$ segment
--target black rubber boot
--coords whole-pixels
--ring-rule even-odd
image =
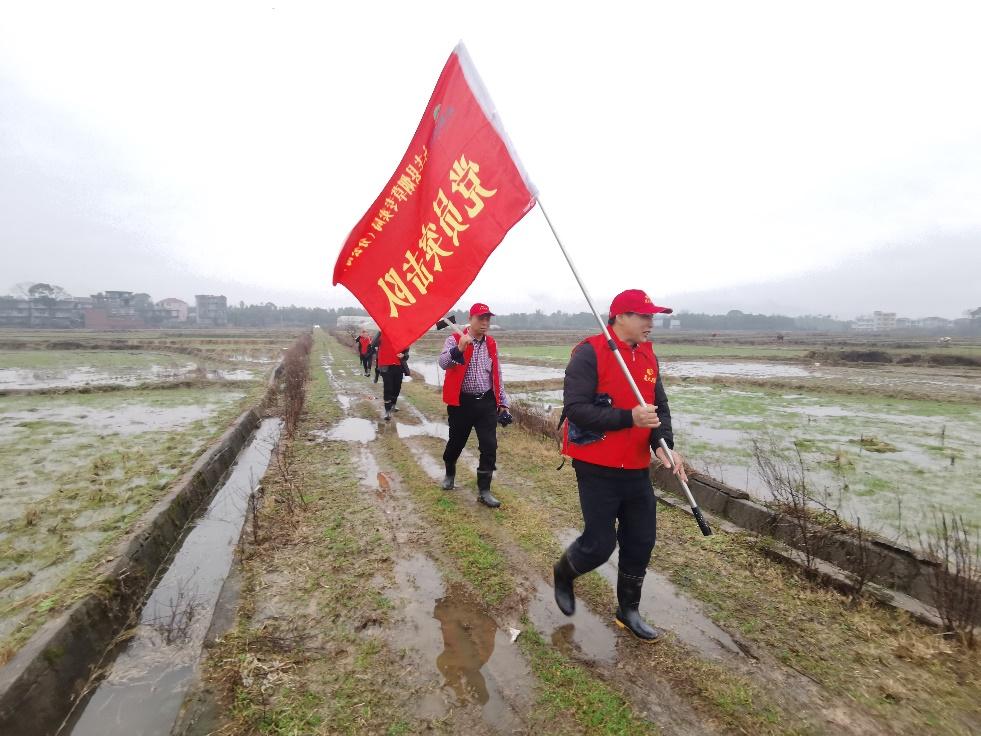
[[[490,491],[491,482],[493,475],[493,471],[483,471],[477,470],[478,501],[491,508],[496,508],[501,505],[500,501],[493,496]]]
[[[615,616],[616,623],[621,627],[627,629],[637,638],[647,642],[657,642],[663,637],[663,632],[648,625],[640,615],[638,610],[641,599],[641,594],[644,578],[633,576],[620,572],[618,576],[617,591],[618,606]]]
[[[567,550],[553,567],[554,579],[554,595],[557,606],[564,615],[571,616],[575,613],[575,599],[573,581],[579,574],[572,565],[568,557]]]
[[[392,407],[386,403],[384,409],[385,409],[384,418],[385,421],[390,421],[391,419]]]
[[[455,463],[445,463],[446,473],[440,487],[444,490],[451,490],[454,488],[455,478]]]

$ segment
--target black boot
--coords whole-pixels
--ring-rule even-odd
[[[387,402],[384,407],[384,421],[390,421],[391,417],[392,408]]]
[[[556,603],[563,614],[571,617],[575,611],[575,599],[573,581],[579,574],[572,565],[567,550],[553,567],[554,579],[554,595]]]
[[[455,463],[451,463],[445,462],[446,473],[440,487],[444,490],[451,490],[454,488],[455,478]]]
[[[501,505],[500,501],[493,496],[490,491],[491,482],[493,475],[493,471],[483,471],[477,470],[478,501],[491,508],[496,508]]]
[[[648,625],[641,617],[638,610],[644,578],[633,576],[620,572],[618,576],[617,589],[618,606],[615,616],[616,623],[623,628],[627,629],[635,636],[643,641],[652,642],[660,640],[663,636],[663,632]]]

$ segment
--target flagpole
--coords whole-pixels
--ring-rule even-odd
[[[537,203],[589,306],[601,329],[607,343],[614,355],[638,402],[642,407],[647,405],[623,357],[611,336],[607,324],[601,317],[581,277],[563,244],[539,197]],[[679,478],[693,514],[704,536],[712,535],[710,527],[704,518],[685,480]],[[670,463],[672,470],[676,468],[673,454],[662,437],[660,443]]]

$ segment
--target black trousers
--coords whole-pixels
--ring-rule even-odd
[[[496,469],[497,435],[497,404],[492,391],[487,391],[478,398],[468,394],[461,394],[461,404],[457,406],[447,406],[449,433],[448,441],[443,456],[444,462],[449,465],[455,464],[467,442],[472,430],[476,430],[478,440],[479,458],[478,471],[492,471]]]
[[[383,381],[383,394],[384,404],[386,412],[391,410],[394,406],[399,396],[403,380],[403,371],[401,365],[391,365],[379,367]]]
[[[568,547],[567,554],[574,569],[581,574],[591,571],[608,560],[619,543],[619,570],[631,576],[644,577],[656,539],[656,499],[652,489],[649,472],[601,468],[576,461],[574,465],[578,483],[581,507],[585,524],[583,534]]]
[[[361,365],[362,363],[363,371],[366,375],[370,372],[370,370],[372,360],[371,353],[360,355]]]

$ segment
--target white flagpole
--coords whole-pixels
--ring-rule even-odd
[[[591,310],[599,325],[608,345],[615,357],[639,404],[643,407],[646,403],[633,377],[630,373],[625,361],[610,334],[607,324],[601,317],[585,285],[555,229],[539,198],[537,203]],[[679,477],[693,514],[704,536],[713,534],[700,510],[686,482]],[[673,455],[663,437],[660,441],[661,446],[668,458],[673,471],[676,467]]]

